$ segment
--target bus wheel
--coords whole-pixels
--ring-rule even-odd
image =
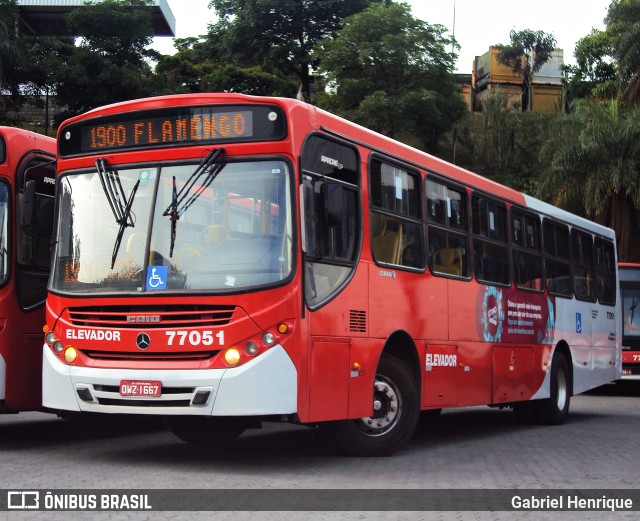
[[[244,432],[246,425],[243,420],[235,418],[224,418],[204,416],[165,416],[164,420],[167,427],[171,432],[183,441],[205,448],[215,448],[216,445],[228,443],[239,437]]]
[[[380,361],[375,379],[373,394],[373,416],[358,419],[338,421],[326,424],[329,434],[347,452],[357,456],[387,456],[398,450],[408,442],[416,430],[419,414],[418,395],[411,372],[399,359],[384,354]]]
[[[536,415],[540,423],[550,425],[559,425],[564,423],[568,414],[571,394],[570,387],[570,378],[569,365],[566,356],[561,353],[556,353],[553,358],[551,367],[550,398],[535,401]]]

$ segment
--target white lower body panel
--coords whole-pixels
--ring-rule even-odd
[[[198,370],[142,370],[77,367],[64,364],[44,344],[43,369],[43,406],[56,410],[128,414],[227,416],[253,416],[291,414],[297,412],[297,372],[295,366],[282,346],[277,345],[250,362],[237,368]],[[126,397],[119,394],[120,380],[157,381],[162,382],[162,393],[160,397]]]

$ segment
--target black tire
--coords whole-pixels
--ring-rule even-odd
[[[165,424],[172,433],[182,440],[200,447],[213,449],[221,444],[225,444],[234,440],[242,434],[246,428],[246,424],[242,419],[225,417],[225,418],[202,416],[165,416],[164,419]]]
[[[553,358],[551,367],[550,394],[549,398],[533,402],[535,409],[535,413],[539,423],[549,425],[560,425],[564,423],[568,415],[571,395],[571,379],[568,360],[564,354],[557,352]]]
[[[410,440],[416,429],[419,417],[419,409],[418,394],[413,376],[407,366],[398,359],[388,355],[382,355],[376,374],[373,394],[374,410],[373,416],[356,419],[331,422],[323,425],[332,439],[347,452],[356,456],[387,456],[397,451]]]

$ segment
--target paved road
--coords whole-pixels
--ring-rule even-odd
[[[638,488],[640,473],[636,456],[640,435],[640,387],[627,389],[610,386],[572,399],[569,422],[557,427],[519,425],[509,411],[479,407],[445,411],[436,421],[423,419],[416,436],[406,449],[389,458],[356,458],[344,456],[310,429],[289,425],[269,424],[262,430],[248,431],[227,448],[204,453],[172,436],[156,418],[128,418],[96,423],[63,420],[43,413],[25,413],[0,416],[0,489],[145,489],[150,488],[301,489],[397,488],[444,489]],[[150,514],[102,512],[94,515],[98,519],[272,519],[427,519],[417,513],[322,513],[303,515],[299,512],[255,513],[248,512],[202,513],[155,512]],[[87,519],[86,513],[0,513],[0,519]],[[474,516],[446,512],[429,515],[429,519],[497,519],[505,516],[486,512]],[[519,513],[517,519],[576,519],[576,513]],[[580,513],[580,518],[605,519],[603,513]],[[632,514],[616,513],[614,519],[635,518]]]

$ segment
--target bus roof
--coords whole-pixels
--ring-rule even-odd
[[[0,159],[0,164],[7,162],[11,170],[15,169],[23,158],[24,154],[30,151],[41,151],[52,155],[56,153],[56,140],[50,137],[20,128],[5,126],[0,126],[0,137],[4,143],[5,150]],[[11,150],[19,150],[19,154],[11,153]]]
[[[619,278],[620,282],[640,282],[640,264],[636,263],[619,263]]]
[[[536,211],[551,217],[611,239],[615,237],[613,230],[561,209],[494,181],[364,127],[302,101],[290,98],[256,96],[234,93],[197,93],[159,96],[121,102],[108,105],[94,109],[65,121],[59,128],[59,134],[68,125],[80,120],[141,110],[158,109],[178,106],[245,103],[256,104],[276,104],[286,109],[289,114],[298,113],[302,109],[313,130],[322,130],[380,152],[421,169],[450,178],[460,183]]]

